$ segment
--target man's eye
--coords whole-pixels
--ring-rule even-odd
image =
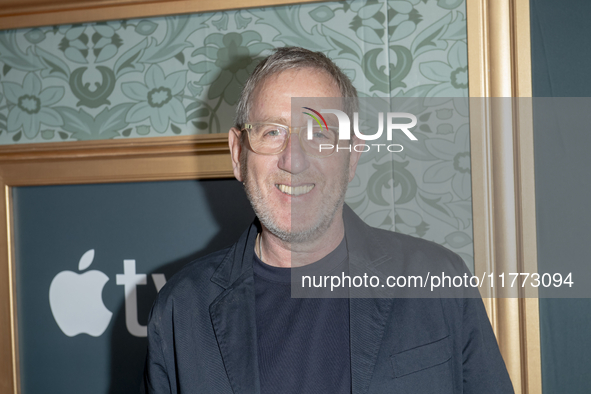
[[[314,134],[314,138],[317,139],[328,139],[328,138],[324,133],[320,132],[315,132]]]
[[[323,127],[322,128],[318,127],[317,127],[312,130],[312,132],[313,138],[319,140],[330,140],[334,139],[334,135],[335,135],[334,131],[330,127],[327,129]]]
[[[277,129],[273,129],[266,131],[264,134],[264,136],[272,137],[276,137],[281,135],[281,131]]]

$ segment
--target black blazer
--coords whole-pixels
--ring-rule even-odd
[[[148,326],[148,351],[144,381],[145,390],[150,393],[242,393],[251,394],[260,392],[255,315],[255,297],[252,265],[255,241],[258,230],[255,222],[234,245],[188,264],[162,288],[152,309]],[[353,394],[374,393],[478,393],[514,393],[481,299],[465,298],[350,298],[351,369]],[[369,227],[345,205],[344,214],[346,238],[351,270],[368,273],[413,272],[420,266],[438,268],[447,272],[465,272],[465,266],[458,256],[439,245],[412,237]]]

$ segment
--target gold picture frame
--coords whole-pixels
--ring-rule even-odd
[[[310,2],[318,2],[322,0],[241,0],[110,0],[69,0],[56,2],[52,0],[0,0],[0,29],[11,29],[29,27],[102,21],[115,19],[126,19],[201,12],[209,12],[232,9],[262,7],[295,4]]]
[[[17,327],[14,280],[14,251],[12,243],[11,188],[19,186],[170,180],[233,177],[226,134],[200,136],[14,145],[0,147],[0,185],[1,189],[0,226],[0,392],[20,394]],[[513,272],[537,272],[532,115],[530,106],[522,105],[500,108],[484,104],[480,107],[471,106],[470,112],[475,264],[476,273],[500,271]],[[531,75],[529,17],[529,0],[467,0],[467,12],[470,97],[531,97]],[[4,29],[127,18],[245,8],[245,2],[236,0],[176,0],[172,1],[108,0],[67,1],[56,4],[47,0],[0,0],[0,27]],[[538,299],[497,298],[500,294],[489,292],[482,295],[517,393],[541,393],[541,370]],[[272,6],[317,1],[247,0],[247,7]]]
[[[217,178],[232,178],[233,174],[228,146],[228,135],[225,133],[184,137],[166,137],[139,139],[16,145],[0,147],[0,187],[2,191],[0,217],[3,224],[0,228],[0,250],[4,251],[0,257],[0,349],[0,393],[20,393],[18,345],[18,325],[16,312],[15,261],[12,232],[11,188],[21,186],[81,184],[198,179]]]
[[[469,93],[470,98],[493,98],[488,100],[472,100],[470,110],[471,163],[475,270],[476,274],[499,272],[537,272],[537,250],[534,169],[533,113],[531,103],[532,89],[529,0],[466,0],[467,9]],[[501,293],[497,287],[484,292],[483,299],[515,389],[516,393],[542,393],[540,341],[539,310],[538,298],[520,298],[518,293]],[[500,100],[495,98],[514,98]]]

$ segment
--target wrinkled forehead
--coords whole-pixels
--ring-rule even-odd
[[[323,70],[308,68],[287,70],[267,77],[255,88],[249,114],[249,122],[265,122],[282,123],[293,126],[305,125],[309,116],[304,113],[311,111],[299,107],[306,107],[318,110],[328,108],[343,109],[343,102],[340,90],[333,77]],[[336,122],[336,118],[328,114],[327,122]],[[302,106],[302,102],[307,105]]]
[[[337,110],[345,112],[344,101],[342,97],[293,97],[291,102],[292,126],[304,126],[308,121],[312,121],[312,123],[322,123],[326,122],[329,126],[339,126],[337,115],[328,113],[324,110]]]

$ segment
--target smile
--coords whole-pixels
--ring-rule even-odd
[[[293,196],[297,196],[301,195],[306,194],[311,191],[314,187],[315,186],[314,184],[298,186],[294,187],[282,184],[277,184],[275,185],[282,193],[287,194]]]

